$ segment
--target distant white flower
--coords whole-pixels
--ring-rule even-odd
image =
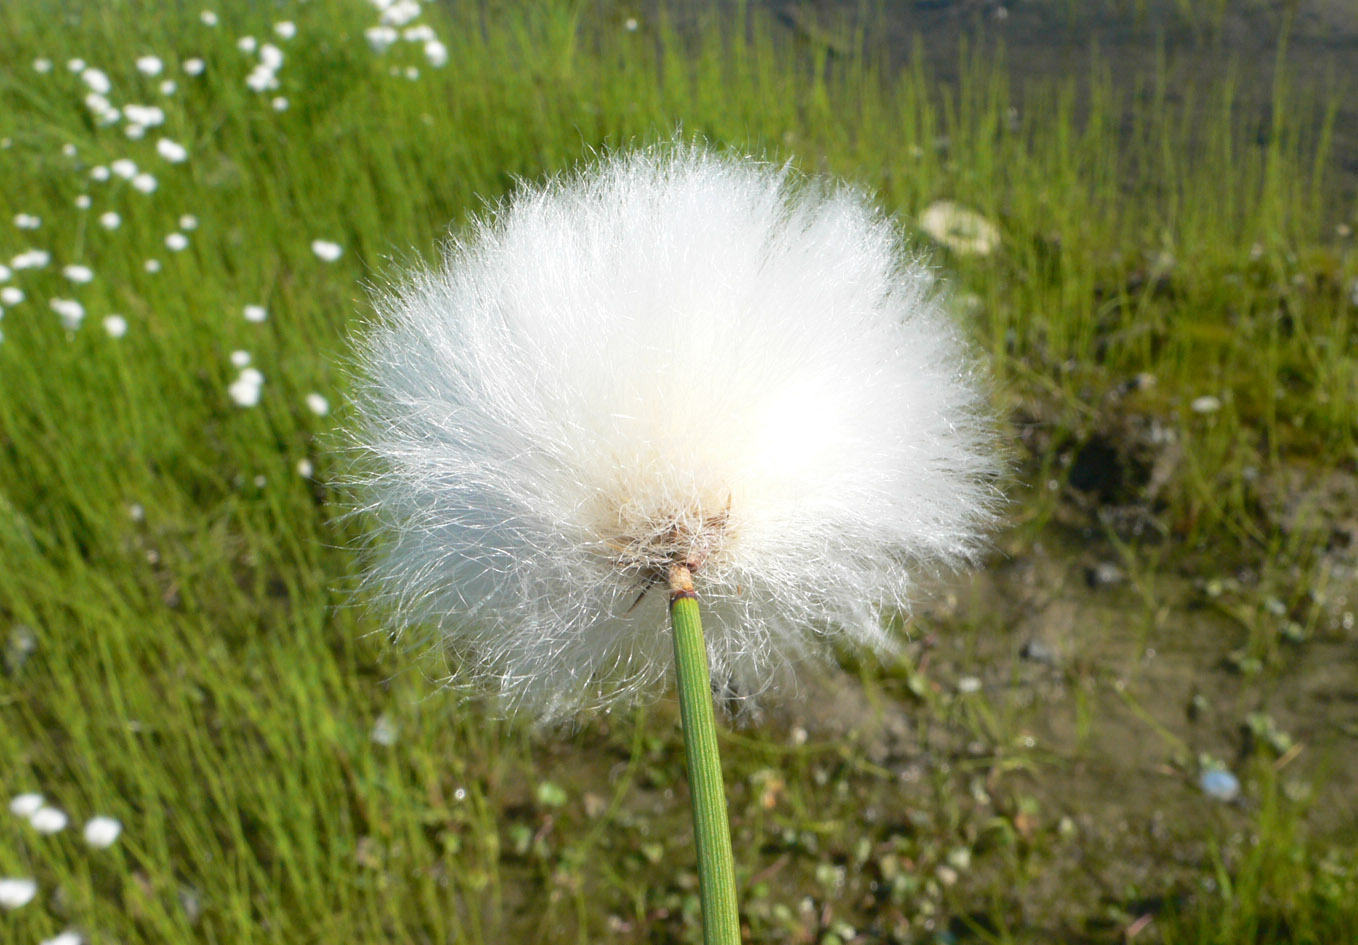
[[[22,907],[31,901],[37,893],[37,883],[31,878],[0,878],[0,908],[12,910]]]
[[[130,159],[122,158],[113,161],[110,166],[113,174],[126,180],[130,180],[135,177],[138,172],[137,165]]]
[[[217,25],[219,21],[216,13],[210,10],[205,9],[200,14],[200,21],[205,25],[211,27]]]
[[[323,261],[328,262],[333,262],[339,259],[343,252],[343,248],[337,243],[325,240],[317,239],[312,241],[311,248],[314,254]]]
[[[188,159],[187,149],[179,143],[167,138],[161,138],[157,144],[157,150],[161,157],[172,163],[180,163]]]
[[[237,380],[229,386],[228,392],[233,401],[241,407],[252,407],[257,405],[260,399],[263,380],[263,375],[253,368],[248,367],[242,370]]]
[[[92,281],[94,277],[94,273],[88,266],[77,264],[71,264],[64,267],[62,271],[63,275],[71,282],[77,284],[86,284]]]
[[[153,105],[128,104],[123,107],[124,117],[129,121],[147,127],[156,127],[165,123],[165,112],[161,107]]]
[[[74,73],[81,73],[87,68],[86,63],[83,59],[77,58],[72,58],[67,61],[67,69]]]
[[[152,55],[145,55],[137,59],[135,64],[138,71],[147,76],[152,77],[158,75],[163,69],[163,62],[159,57]]]
[[[384,9],[380,18],[381,23],[395,27],[401,27],[418,17],[421,12],[420,3],[416,0],[397,0]]]
[[[307,457],[298,461],[296,468],[298,473],[301,477],[309,479],[313,477],[314,473],[314,467],[311,461]]]
[[[157,189],[158,183],[155,177],[149,173],[145,172],[140,172],[131,181],[133,188],[145,194],[149,194],[153,192]]]
[[[48,251],[37,249],[29,249],[12,258],[10,264],[14,270],[35,269],[44,268],[49,264],[51,257]]]
[[[24,301],[26,297],[22,289],[15,286],[7,286],[0,290],[0,303],[10,307],[17,305]]]
[[[194,76],[199,76],[205,71],[206,65],[204,59],[195,57],[187,60],[183,63],[183,70],[187,75]]]
[[[274,24],[274,33],[284,40],[289,40],[295,37],[298,29],[293,21],[280,21]]]
[[[624,29],[629,32],[635,32],[639,27],[639,21],[634,17],[628,17],[624,23]]]
[[[77,146],[69,142],[62,146],[62,154],[69,158],[74,158],[78,152]]]
[[[447,47],[441,42],[437,40],[431,40],[425,44],[424,49],[425,56],[431,67],[440,68],[446,65],[449,57]]]
[[[183,233],[173,232],[166,236],[165,240],[165,244],[168,249],[173,252],[178,252],[186,249],[189,244],[189,240]]]
[[[112,314],[103,318],[103,325],[108,335],[115,339],[124,337],[127,331],[128,324],[125,318],[118,314]]]
[[[108,166],[99,165],[92,168],[90,172],[90,177],[97,182],[103,182],[109,180],[111,175]]]
[[[920,222],[921,228],[932,238],[960,255],[988,255],[1000,245],[1000,234],[998,228],[984,217],[951,201],[942,200],[932,203],[923,212]]]
[[[230,355],[230,360],[233,365],[238,368],[243,368],[249,365],[251,361],[251,356],[247,351],[241,350],[234,350]]]
[[[166,79],[161,82],[158,88],[160,92],[163,96],[172,96],[177,92],[178,88],[177,82],[171,79]]]
[[[289,106],[289,101],[286,97],[278,96],[272,99],[271,105],[274,111],[278,112],[282,112],[287,110]]]
[[[268,313],[266,308],[260,305],[252,305],[244,306],[243,314],[247,322],[258,323],[265,321],[268,317]]]
[[[92,198],[87,194],[81,194],[76,197],[75,202],[75,206],[81,210],[86,210],[90,208],[92,204]]]
[[[33,70],[41,74],[46,74],[51,72],[53,68],[53,64],[51,60],[47,58],[36,58],[33,63]]]
[[[396,727],[386,714],[381,714],[374,722],[370,735],[370,739],[373,743],[385,747],[391,747],[396,743],[398,736]]]
[[[73,930],[67,929],[48,939],[41,941],[38,945],[84,945],[84,938],[77,932]]]
[[[111,83],[107,75],[100,69],[90,68],[81,73],[81,78],[92,91],[101,95],[107,95],[111,90]]]
[[[1211,395],[1204,395],[1193,400],[1190,406],[1193,412],[1201,414],[1209,414],[1218,412],[1222,405],[1220,399]]]
[[[107,848],[113,844],[122,831],[122,825],[117,819],[107,816],[96,816],[88,821],[84,828],[83,835],[86,843],[92,847],[99,848]]]
[[[34,215],[25,213],[19,213],[14,216],[13,223],[17,228],[25,230],[35,230],[41,227],[42,222],[40,218]]]
[[[124,131],[127,138],[131,140],[139,140],[145,137],[146,127],[142,125],[134,123],[130,123],[125,126]]]
[[[179,218],[178,222],[181,230],[190,231],[197,229],[199,222],[198,218],[191,214],[182,214]]]
[[[264,43],[259,49],[260,64],[275,72],[282,67],[284,59],[283,53],[279,47],[269,43]]]
[[[421,74],[417,66],[408,66],[404,71],[405,76],[412,81],[418,79]]]
[[[74,331],[78,329],[85,316],[84,306],[78,300],[55,298],[50,300],[49,305],[59,316],[66,330]]]
[[[399,34],[395,29],[389,26],[374,26],[365,30],[365,38],[374,52],[383,53],[398,40]]]
[[[155,274],[160,272],[162,268],[160,261],[154,258],[150,258],[144,261],[143,267],[146,272],[151,274]]]
[[[253,36],[246,35],[240,37],[237,41],[236,45],[240,51],[248,54],[254,53],[257,47],[257,42]]]
[[[402,37],[405,41],[412,43],[425,43],[437,40],[437,35],[432,27],[427,24],[419,24],[405,28],[401,33]]]
[[[100,215],[99,222],[102,227],[109,230],[115,230],[120,226],[122,221],[120,215],[113,211],[109,211]]]
[[[57,807],[43,806],[32,814],[30,822],[35,830],[43,834],[53,834],[64,830],[69,823],[69,819],[65,813]]]
[[[995,507],[989,422],[969,359],[926,270],[901,243],[895,225],[854,191],[808,181],[772,166],[676,147],[613,157],[573,177],[525,189],[451,248],[441,269],[416,274],[377,303],[381,317],[360,343],[367,381],[356,392],[362,427],[354,441],[371,463],[358,491],[391,540],[379,551],[369,581],[392,603],[396,627],[434,626],[457,657],[456,679],[490,686],[506,704],[553,718],[651,693],[673,664],[664,590],[647,592],[672,566],[687,565],[702,599],[713,683],[730,701],[755,697],[777,683],[789,666],[844,641],[891,654],[898,645],[882,616],[908,608],[916,572],[971,559]]]
[[[326,398],[317,392],[308,393],[305,399],[308,407],[316,416],[326,416],[329,412],[329,404]]]
[[[41,794],[34,792],[27,792],[15,796],[10,802],[9,809],[14,815],[26,818],[31,817],[35,812],[43,807],[45,800]]]
[[[10,268],[4,264],[0,264],[0,281],[6,281],[11,278],[12,272]]]
[[[255,67],[247,77],[246,84],[253,91],[260,93],[278,88],[279,84],[274,71],[261,64]]]

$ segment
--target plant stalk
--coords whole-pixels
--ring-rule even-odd
[[[705,945],[741,945],[732,849],[716,731],[709,667],[696,596],[688,566],[675,564],[669,572],[670,610],[674,639],[679,698],[697,850],[702,926]]]

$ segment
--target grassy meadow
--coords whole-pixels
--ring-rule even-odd
[[[351,598],[364,524],[337,489],[350,331],[369,313],[368,295],[515,186],[568,168],[598,149],[684,137],[844,177],[877,196],[937,264],[960,321],[987,359],[1013,470],[1007,519],[988,574],[947,580],[914,617],[908,661],[867,665],[848,653],[833,697],[782,709],[722,740],[748,942],[1358,942],[1357,756],[1358,602],[1358,202],[1333,150],[1333,103],[1280,79],[1265,123],[1237,105],[1229,77],[1186,90],[1100,66],[1068,84],[1013,86],[1001,58],[971,53],[952,85],[853,51],[864,36],[797,32],[761,13],[713,14],[690,32],[612,2],[375,5],[365,0],[16,2],[0,5],[0,789],[0,879],[33,879],[36,891],[0,886],[0,941],[36,945],[70,929],[91,943],[696,943],[696,887],[681,743],[672,699],[551,733],[497,720],[441,688],[442,659],[425,644],[386,640],[382,614]],[[937,200],[957,201],[995,225],[1000,245],[981,253],[924,231],[920,215]],[[83,835],[93,816],[116,817],[123,831],[106,847]],[[68,820],[10,810],[10,799],[32,792]],[[1036,653],[1062,612],[1061,659]]]

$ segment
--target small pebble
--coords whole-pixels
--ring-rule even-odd
[[[1101,562],[1087,569],[1086,574],[1086,581],[1091,588],[1097,588],[1115,585],[1122,582],[1124,575],[1120,568],[1112,562]]]
[[[1038,639],[1033,639],[1024,643],[1020,650],[1020,657],[1025,660],[1052,666],[1058,665],[1060,661],[1059,655],[1055,649]]]

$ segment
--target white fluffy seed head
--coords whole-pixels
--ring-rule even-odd
[[[100,849],[110,847],[116,840],[122,830],[122,823],[114,818],[102,815],[91,818],[85,825],[83,835],[86,843],[92,847]]]
[[[749,699],[768,689],[791,666],[840,638],[883,652],[894,646],[882,613],[907,609],[914,573],[970,559],[995,508],[994,461],[977,377],[936,299],[931,277],[907,253],[893,224],[854,191],[803,180],[787,169],[678,146],[610,157],[570,178],[523,189],[449,247],[442,268],[414,273],[376,300],[379,317],[360,339],[357,447],[362,457],[354,482],[380,528],[368,584],[393,605],[397,628],[432,625],[451,649],[455,680],[490,686],[506,706],[550,720],[655,692],[673,662],[662,576],[672,563],[690,564],[702,605],[713,678],[729,699]]]

